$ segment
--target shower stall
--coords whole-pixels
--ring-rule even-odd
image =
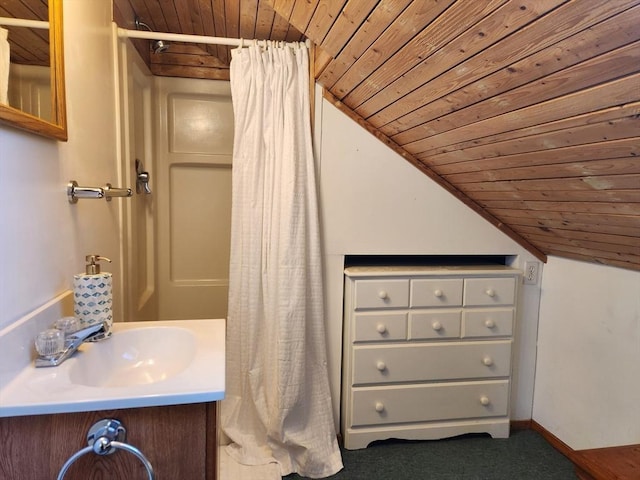
[[[122,205],[124,222],[122,246],[124,262],[123,289],[124,311],[126,320],[225,318],[227,311],[228,276],[231,205],[231,162],[233,139],[233,116],[229,84],[225,81],[189,79],[153,76],[135,48],[128,42],[114,34],[118,63],[120,138],[120,161],[122,181],[128,185],[135,185],[140,173],[147,174],[148,192],[141,188],[131,201]],[[138,34],[153,33],[139,30]]]

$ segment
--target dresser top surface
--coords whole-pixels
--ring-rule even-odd
[[[493,265],[417,265],[413,266],[407,265],[379,266],[358,266],[348,267],[344,269],[345,275],[349,277],[392,276],[421,275],[471,275],[486,274],[516,275],[523,273],[519,270],[508,266],[491,264]]]

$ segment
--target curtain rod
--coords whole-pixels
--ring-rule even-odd
[[[49,22],[45,21],[33,20],[21,19],[9,17],[0,17],[0,25],[10,26],[31,28],[40,29],[49,29]]]
[[[231,38],[197,35],[168,33],[162,32],[153,32],[141,30],[133,30],[118,28],[117,30],[119,38],[133,38],[153,40],[162,40],[178,42],[197,43],[203,44],[233,46],[238,47],[246,45],[246,47],[256,40]],[[308,39],[305,43],[308,48],[310,46]],[[257,42],[264,42],[262,39]]]

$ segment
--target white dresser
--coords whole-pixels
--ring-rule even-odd
[[[509,407],[512,339],[520,271],[503,266],[395,267],[350,267],[345,270],[345,296],[342,398],[342,431],[345,447],[349,449],[365,448],[371,441],[390,438],[413,439],[435,439],[475,432],[486,432],[495,437],[507,437],[509,433]]]

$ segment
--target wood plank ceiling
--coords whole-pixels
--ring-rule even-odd
[[[114,12],[114,21],[122,28],[135,29],[135,18],[138,17],[154,31],[235,38],[287,41],[304,41],[303,35],[275,12],[271,5],[263,0],[113,0]],[[135,40],[134,43],[154,75],[183,77],[188,78],[229,79],[230,47],[179,43],[174,42],[167,52],[157,54],[150,51],[149,41]]]
[[[10,59],[11,63],[46,66],[50,65],[49,54],[49,43],[48,30],[9,26],[1,26],[8,31],[8,39],[10,46]],[[38,0],[0,0],[0,17],[17,18],[31,20],[48,21],[48,10],[46,1]]]
[[[136,13],[156,31],[295,41],[307,37],[316,45],[315,78],[326,90],[326,98],[421,170],[540,257],[554,255],[640,271],[640,5],[639,0],[153,0],[114,0],[114,18],[121,27],[132,28]],[[139,41],[140,48],[155,74],[199,78],[228,78],[229,49],[221,47],[174,45],[172,54],[149,54],[148,42]]]

